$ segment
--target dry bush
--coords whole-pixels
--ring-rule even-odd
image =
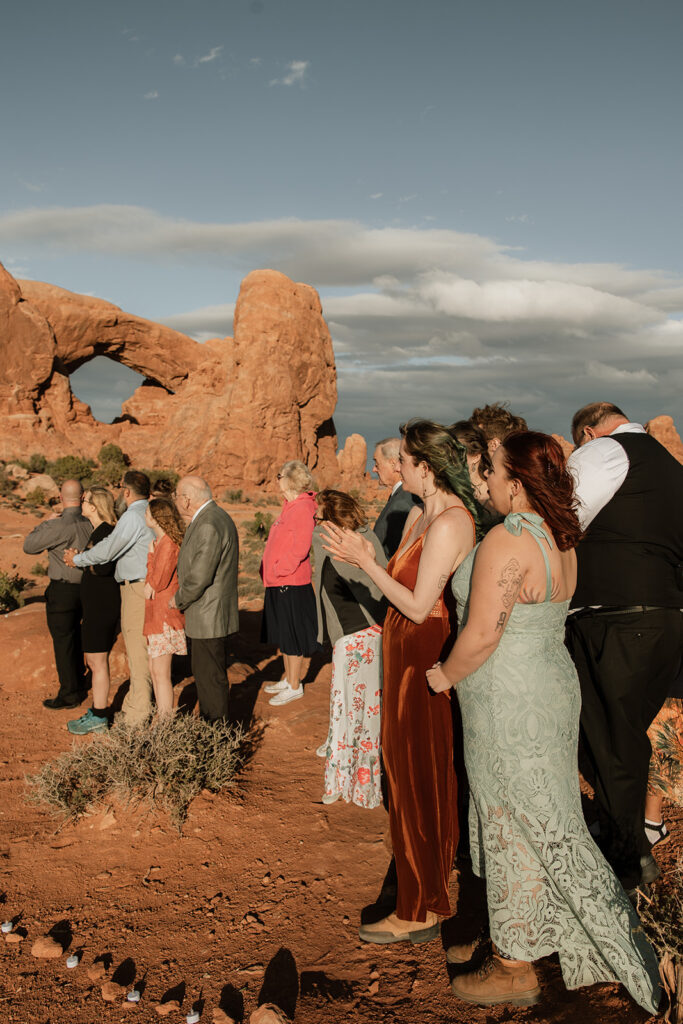
[[[10,574],[4,571],[0,570],[0,613],[6,613],[24,605],[24,597],[22,592],[25,588],[28,581],[17,574]]]
[[[649,897],[639,893],[638,913],[645,931],[660,960],[660,973],[663,985],[669,998],[669,1008],[664,1019],[674,1024],[683,1023],[683,853],[673,869],[667,873],[666,879],[653,886]]]
[[[67,819],[76,819],[88,810],[107,799],[116,798],[125,805],[146,803],[166,811],[180,831],[190,804],[203,788],[215,793],[232,785],[237,773],[246,760],[257,737],[255,733],[245,734],[241,728],[220,723],[210,723],[190,715],[177,715],[147,724],[132,726],[117,724],[106,734],[93,737],[92,742],[75,742],[71,750],[64,753],[27,779],[31,801],[45,804]]]

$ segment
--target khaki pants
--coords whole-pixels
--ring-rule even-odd
[[[133,582],[121,585],[121,630],[125,645],[129,665],[130,687],[122,706],[123,717],[127,724],[136,724],[143,721],[152,713],[152,683],[148,659],[147,644],[143,632],[145,610],[144,581]]]

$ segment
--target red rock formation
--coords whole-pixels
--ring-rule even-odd
[[[347,490],[353,487],[357,487],[364,482],[366,476],[367,454],[367,443],[361,435],[355,433],[348,436],[344,446],[337,454],[337,458],[341,479],[341,486]]]
[[[52,457],[68,453],[95,456],[104,442],[118,443],[136,465],[202,473],[215,485],[255,488],[272,481],[286,459],[302,458],[322,485],[338,480],[335,432],[332,417],[336,401],[336,374],[331,340],[315,290],[274,271],[253,271],[243,282],[235,313],[235,338],[214,339],[202,345],[171,329],[125,313],[112,304],[38,282],[17,282],[0,266],[0,458],[24,457],[35,450]],[[136,370],[148,379],[123,406],[121,420],[111,425],[99,423],[71,391],[68,375],[95,355],[105,355]]]
[[[680,436],[676,430],[672,417],[665,415],[661,415],[652,419],[645,425],[647,432],[656,438],[681,463],[683,463],[683,443]]]

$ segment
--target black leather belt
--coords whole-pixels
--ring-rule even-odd
[[[137,578],[139,579],[128,580],[118,581],[120,582],[120,586],[130,585],[135,583],[144,582],[144,578]]]

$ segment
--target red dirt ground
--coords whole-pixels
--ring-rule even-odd
[[[342,804],[322,805],[322,763],[314,754],[327,729],[329,665],[315,666],[303,700],[278,710],[268,706],[261,683],[279,677],[280,666],[257,642],[258,613],[245,609],[231,674],[233,707],[246,719],[252,707],[265,726],[263,738],[234,791],[196,799],[180,836],[161,813],[104,808],[65,828],[45,810],[27,802],[24,778],[72,744],[65,725],[74,712],[44,710],[41,701],[57,690],[40,586],[25,607],[0,618],[0,917],[19,920],[28,937],[14,946],[0,940],[0,1003],[4,1019],[22,1024],[92,1024],[96,1021],[159,1020],[153,1006],[170,993],[181,999],[182,1008],[167,1019],[180,1022],[197,1001],[207,1022],[220,1002],[237,1020],[248,1019],[260,1001],[276,1001],[302,1024],[414,1024],[499,1024],[503,1022],[643,1024],[648,1018],[617,985],[604,985],[567,993],[554,959],[539,963],[544,1000],[534,1009],[479,1009],[457,1002],[450,994],[444,948],[459,935],[456,921],[444,922],[442,940],[421,946],[371,946],[358,941],[359,910],[375,899],[388,862],[384,810],[367,811]],[[5,508],[0,509],[0,567],[27,572],[37,559],[20,555],[21,539],[36,519]],[[107,957],[122,984],[143,983],[140,1004],[106,1003],[86,972],[98,957]],[[68,971],[64,959],[40,960],[31,957],[32,942],[52,929],[82,957],[79,967]],[[126,680],[126,665],[119,642],[113,660],[113,692]],[[661,858],[670,864],[681,836],[680,815],[673,823],[674,839]],[[458,875],[452,877],[452,910],[459,904]],[[463,881],[463,900],[471,891]],[[178,683],[179,694],[191,683]]]

